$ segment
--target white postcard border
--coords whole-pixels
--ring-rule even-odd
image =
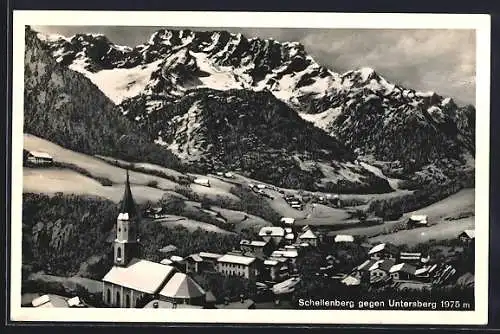
[[[12,122],[12,140],[11,253],[10,301],[11,321],[93,322],[154,322],[199,323],[348,324],[445,324],[449,325],[468,324],[488,324],[488,256],[489,234],[489,159],[490,73],[490,16],[481,14],[385,14],[308,13],[206,12],[135,12],[113,11],[14,11],[13,17]],[[24,25],[98,25],[121,26],[162,26],[311,28],[424,29],[476,29],[476,152],[475,219],[476,241],[475,276],[475,311],[378,311],[356,310],[203,310],[179,309],[175,310],[125,309],[58,309],[20,308],[21,300],[22,190],[23,174],[22,170],[24,78]]]

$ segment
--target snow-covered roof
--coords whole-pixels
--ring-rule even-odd
[[[279,262],[276,260],[270,259],[268,259],[264,261],[264,265],[269,266],[273,266],[278,265]]]
[[[196,298],[205,295],[205,292],[202,287],[189,276],[183,273],[176,273],[167,283],[162,289],[159,293],[159,295],[172,298]]]
[[[174,255],[173,254],[170,258],[171,261],[175,262],[179,262],[183,261],[183,258],[179,256]]]
[[[50,302],[50,298],[49,295],[43,295],[39,297],[38,297],[33,300],[32,301],[32,306],[34,307],[38,307],[46,303]]]
[[[309,230],[306,231],[298,238],[303,239],[316,239],[317,237],[313,231],[309,229]]]
[[[350,276],[345,277],[341,282],[346,285],[359,285],[361,283],[359,279],[355,277],[348,275]]]
[[[370,259],[365,261],[362,264],[358,265],[357,269],[360,270],[367,270],[371,268],[371,267],[378,261]]]
[[[416,221],[420,221],[427,220],[427,215],[413,215],[409,218],[412,220]]]
[[[280,221],[285,224],[288,225],[293,225],[295,221],[295,218],[283,217],[282,217]]]
[[[469,230],[464,230],[463,234],[464,232],[469,238],[474,239],[475,237],[475,230],[473,229],[467,229]]]
[[[199,255],[200,257],[205,258],[217,259],[223,256],[222,254],[213,253],[207,252],[200,252]]]
[[[160,264],[165,265],[170,265],[174,262],[172,261],[171,260],[166,258],[166,259],[161,260],[160,263]]]
[[[50,159],[52,159],[52,156],[49,154],[45,152],[39,151],[30,151],[29,153],[33,156],[37,158]]]
[[[285,234],[285,232],[283,228],[282,227],[272,226],[264,226],[266,227],[262,227],[259,232],[259,236],[279,236],[283,237]]]
[[[385,243],[380,243],[382,244],[379,244],[370,249],[371,250],[367,253],[369,254],[373,254],[383,250],[384,249],[386,245]]]
[[[198,255],[200,254],[192,254],[187,257],[188,258],[189,258],[195,261],[196,262],[202,262],[203,260],[201,256]]]
[[[289,240],[293,240],[295,237],[293,233],[289,233],[285,235],[285,239]]]
[[[257,240],[250,241],[248,240],[241,240],[240,243],[240,245],[248,245],[258,247],[264,247],[267,243],[268,242]]]
[[[70,307],[77,306],[81,304],[81,302],[78,296],[75,296],[75,297],[68,299],[67,302]]]
[[[399,272],[399,271],[409,273],[411,274],[415,274],[416,270],[416,268],[412,266],[405,263],[398,263],[400,264],[393,265],[389,271],[390,273]]]
[[[336,235],[334,241],[337,242],[354,242],[354,237],[351,235]]]
[[[421,267],[423,268],[416,269],[415,274],[416,275],[420,275],[425,273],[429,271],[429,267]]]
[[[113,266],[103,279],[103,281],[147,293],[154,293],[162,286],[164,282],[175,270],[175,268],[171,266],[140,259],[133,258],[126,267]]]
[[[224,255],[218,259],[218,262],[231,263],[246,265],[249,265],[255,261],[254,257],[241,256],[237,255],[227,254],[225,255]]]
[[[369,256],[370,254],[374,254],[383,250],[386,250],[393,253],[397,253],[398,252],[398,248],[394,245],[389,243],[381,243],[371,248],[369,252],[368,251]]]

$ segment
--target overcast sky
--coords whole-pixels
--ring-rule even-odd
[[[432,90],[442,95],[452,97],[459,103],[475,104],[475,32],[471,30],[396,30],[354,29],[330,29],[220,28],[189,28],[193,30],[228,30],[232,32],[240,32],[247,37],[273,38],[279,41],[298,41],[305,45],[306,50],[319,63],[339,73],[365,66],[373,68],[387,80],[405,87],[425,91]],[[46,33],[56,33],[67,36],[79,33],[103,33],[115,44],[133,46],[145,43],[151,34],[161,27],[75,26],[33,26],[35,30]]]

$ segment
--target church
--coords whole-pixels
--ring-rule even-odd
[[[140,303],[146,296],[150,299],[164,298],[185,304],[192,304],[199,305],[205,302],[205,291],[189,277],[180,273],[174,267],[138,258],[139,253],[138,240],[138,225],[141,221],[140,214],[137,210],[132,194],[130,186],[128,170],[127,170],[124,194],[116,225],[116,237],[113,243],[114,265],[102,279],[103,289],[103,301],[106,306],[121,308],[130,308],[141,307]],[[189,285],[184,282],[189,280]],[[183,287],[187,285],[189,289]]]

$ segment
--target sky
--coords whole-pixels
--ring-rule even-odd
[[[298,41],[304,45],[307,52],[319,63],[339,73],[362,67],[371,67],[390,82],[421,91],[434,91],[441,95],[451,97],[459,104],[475,104],[476,51],[475,30],[418,30],[396,29],[387,30],[375,29],[308,29],[286,28],[188,28],[192,30],[226,30],[236,33],[241,33],[247,37],[273,38],[278,41]],[[45,33],[54,33],[69,36],[79,33],[102,33],[115,44],[133,46],[145,43],[156,30],[163,28],[177,28],[174,27],[90,26],[32,26],[34,30]]]

